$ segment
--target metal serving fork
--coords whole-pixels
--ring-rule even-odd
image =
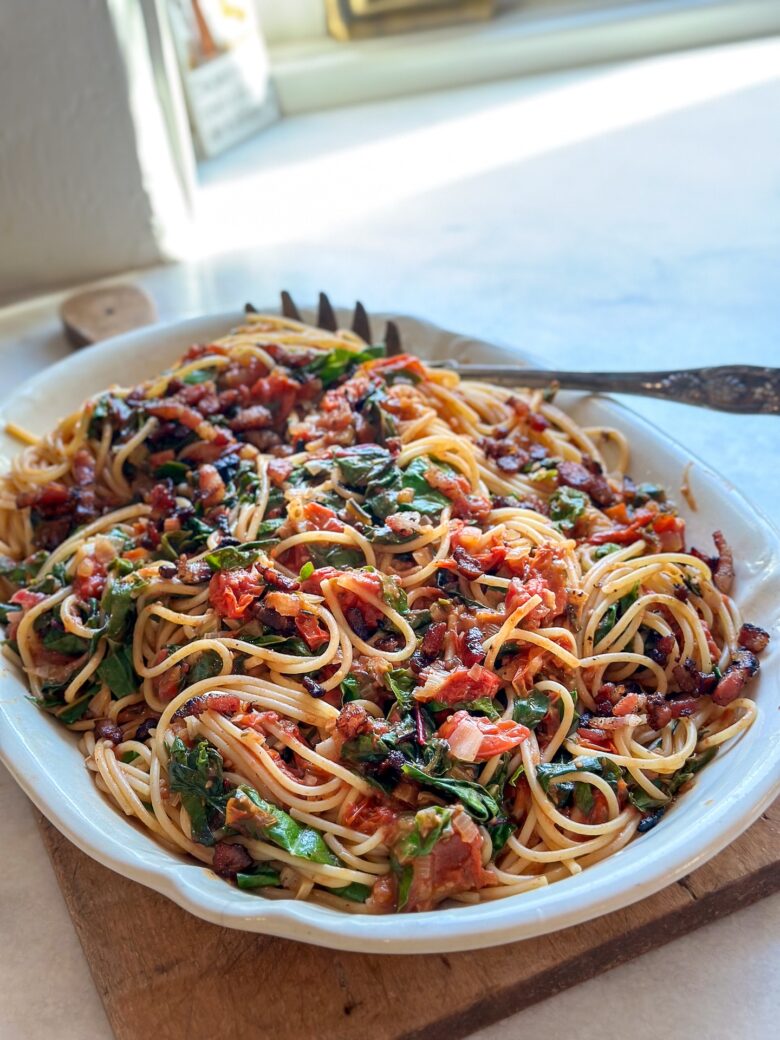
[[[656,397],[715,410],[746,414],[780,414],[780,368],[746,365],[734,365],[654,372],[594,372],[527,369],[505,364],[462,364],[455,361],[432,361],[429,366],[451,368],[463,378],[488,381],[507,386],[570,389],[590,392],[619,393]],[[369,318],[363,304],[357,301],[350,328],[366,342],[373,342]],[[317,325],[327,331],[336,331],[339,323],[328,297],[320,292]],[[382,341],[389,356],[401,353],[401,334],[395,322],[387,321]],[[301,321],[300,313],[289,293],[281,292],[281,308],[284,316]]]

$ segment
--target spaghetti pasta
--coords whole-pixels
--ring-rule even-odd
[[[177,365],[146,385],[97,394],[44,438],[8,427],[27,446],[0,481],[0,576],[4,590],[5,654],[21,668],[40,707],[75,732],[99,791],[165,845],[187,853],[241,888],[361,913],[420,910],[529,892],[577,873],[653,827],[720,745],[750,727],[758,709],[744,694],[769,636],[743,620],[729,595],[734,561],[719,531],[713,557],[685,549],[685,525],[660,487],[633,484],[626,472],[630,447],[619,430],[581,428],[542,394],[463,381],[408,354],[389,358],[345,330],[333,334],[283,318],[254,313],[222,340],[193,347]],[[611,469],[599,446],[616,447],[617,464]]]

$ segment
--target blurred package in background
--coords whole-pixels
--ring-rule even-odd
[[[406,32],[422,28],[434,28],[476,19],[486,19],[494,12],[495,0],[326,0],[328,32],[336,39],[343,40],[367,38]]]
[[[257,132],[278,118],[279,110],[271,80],[268,56],[256,17],[253,0],[168,0],[171,28],[177,52],[194,141],[200,156],[209,158]]]

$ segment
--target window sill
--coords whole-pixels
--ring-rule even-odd
[[[743,40],[780,31],[780,5],[773,0],[649,0],[631,3],[616,0],[593,12],[575,0],[555,15],[531,3],[530,8],[508,13],[492,22],[406,36],[344,44],[323,38],[271,47],[272,72],[282,111],[287,115],[350,104],[592,64],[636,58],[667,51]]]

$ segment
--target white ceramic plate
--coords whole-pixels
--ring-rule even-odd
[[[734,549],[738,572],[737,597],[747,618],[772,631],[772,643],[762,659],[762,678],[754,690],[761,710],[755,725],[736,743],[721,752],[659,826],[607,860],[548,888],[482,905],[395,916],[352,916],[302,902],[271,900],[235,889],[204,868],[163,849],[145,832],[122,817],[96,790],[73,738],[29,701],[23,681],[4,664],[0,669],[0,756],[38,808],[75,844],[104,865],[167,896],[192,913],[217,924],[355,951],[396,953],[452,951],[489,946],[558,930],[625,906],[659,890],[705,862],[745,830],[771,802],[780,787],[780,666],[780,598],[771,592],[780,570],[780,536],[731,485],[698,461],[690,476],[700,510],[688,518],[692,541],[707,547],[711,530],[722,527]],[[116,383],[131,384],[160,371],[193,342],[208,342],[239,322],[241,316],[233,312],[162,327],[151,327],[101,343],[49,368],[15,392],[0,414],[42,434],[61,416],[78,407],[85,396]],[[632,473],[636,479],[659,481],[675,492],[690,456],[681,446],[628,410],[605,398],[586,397],[562,402],[582,425],[616,425],[628,435],[633,449]],[[514,352],[451,334],[414,320],[400,318],[404,344],[425,357],[515,361],[520,365],[528,363]],[[6,458],[19,449],[3,435],[0,454]]]

